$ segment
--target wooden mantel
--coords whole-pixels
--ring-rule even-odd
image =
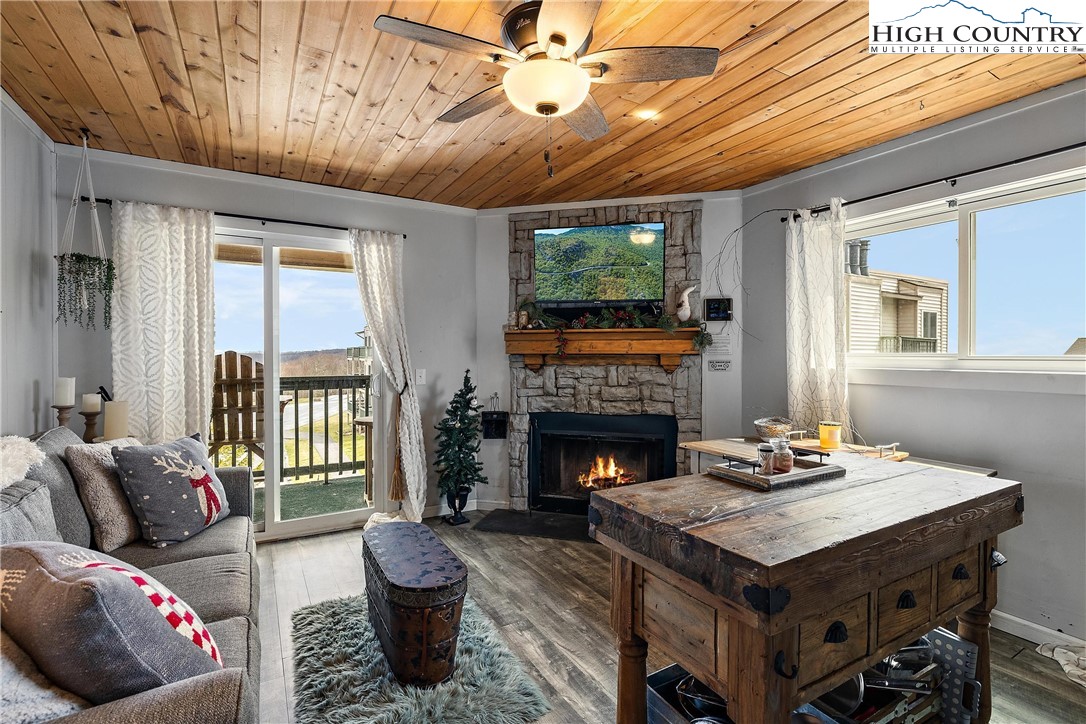
[[[656,328],[633,328],[629,329],[564,329],[561,334],[568,340],[564,355],[557,354],[558,342],[556,329],[525,330],[507,329],[505,333],[506,351],[508,355],[523,355],[525,366],[537,372],[544,364],[588,365],[626,364],[661,365],[669,374],[680,366],[683,355],[695,355],[699,353],[692,343],[698,329],[684,328],[670,332]]]

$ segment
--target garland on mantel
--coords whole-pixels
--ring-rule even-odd
[[[673,334],[677,329],[697,328],[697,332],[691,342],[700,354],[713,344],[713,335],[707,331],[706,324],[695,318],[682,322],[671,314],[654,315],[638,309],[632,305],[621,308],[603,308],[597,315],[587,312],[569,322],[548,313],[537,305],[535,301],[525,298],[518,304],[518,312],[527,313],[527,329],[551,329],[555,330],[556,353],[557,357],[566,357],[569,340],[564,330],[657,328]]]

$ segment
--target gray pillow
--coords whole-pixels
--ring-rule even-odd
[[[92,543],[91,529],[64,456],[65,450],[68,446],[82,444],[82,439],[67,427],[59,427],[46,431],[33,439],[46,456],[45,460],[29,469],[25,478],[45,483],[48,487],[57,529],[63,541],[84,547],[90,547]]]
[[[55,719],[87,708],[89,704],[79,697],[55,686],[40,672],[30,658],[7,634],[0,631],[0,680],[3,684],[0,690],[0,710],[4,724],[28,724]]]
[[[30,541],[62,541],[56,526],[48,486],[42,482],[30,480],[21,480],[3,488],[0,492],[0,542],[7,543]]]
[[[120,484],[116,464],[111,452],[114,447],[127,447],[141,445],[140,441],[134,438],[125,438],[100,443],[73,445],[66,448],[65,454],[91,526],[96,548],[104,552],[110,552],[125,545],[138,541],[141,537],[140,525],[133,513],[132,508]]]
[[[208,458],[206,449],[197,435],[161,445],[122,447],[113,447],[112,454],[117,464],[120,480],[140,524],[143,539],[156,548],[186,540],[230,514],[224,488]]]
[[[55,684],[98,705],[223,668],[216,643],[194,611],[151,576],[112,557],[65,543],[39,542],[4,546],[0,607],[4,631],[32,658],[40,670]]]

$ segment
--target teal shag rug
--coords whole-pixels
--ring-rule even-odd
[[[326,601],[296,610],[292,615],[294,659],[294,705],[297,724],[401,724],[407,722],[441,722],[445,724],[524,724],[535,721],[550,709],[549,704],[484,613],[467,596],[464,603],[454,673],[447,681],[427,689],[399,684],[391,673],[369,619],[365,594]]]

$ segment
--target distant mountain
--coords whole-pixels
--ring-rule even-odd
[[[280,377],[289,377],[322,376],[346,375],[350,373],[347,362],[347,348],[342,348],[321,350],[284,352],[280,354]],[[257,362],[263,364],[264,360],[264,352],[241,352],[251,357]]]
[[[613,225],[570,229],[559,234],[535,233],[536,299],[542,301],[596,301],[641,299],[658,300],[663,298],[664,247],[665,243],[663,223],[645,225]],[[635,233],[655,233],[654,242],[647,244],[632,243],[630,236]]]

